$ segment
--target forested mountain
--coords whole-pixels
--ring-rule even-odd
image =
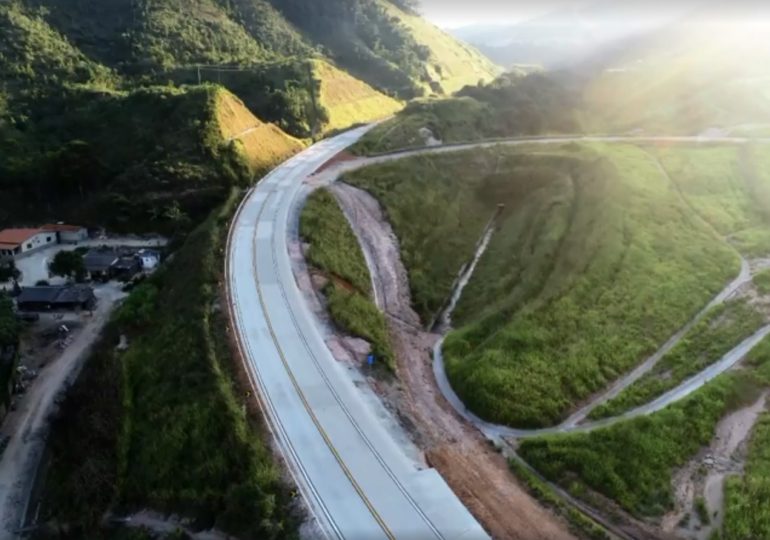
[[[443,94],[494,76],[498,69],[476,52],[396,4],[380,0],[272,0],[7,0],[0,3],[0,171],[5,197],[0,206],[0,223],[81,215],[95,225],[104,214],[110,225],[123,227],[140,216],[164,214],[164,200],[181,190],[187,195],[179,200],[183,215],[205,212],[224,193],[221,179],[240,182],[287,154],[276,153],[277,147],[290,153],[300,146],[291,136],[303,139],[395,113],[404,99],[426,94]],[[251,129],[269,121],[281,129],[264,131],[264,142],[240,141],[217,108],[224,102],[240,102],[253,113]],[[144,189],[138,194],[127,189],[126,177],[137,178]],[[157,222],[132,225],[144,229],[178,226]],[[104,205],[104,200],[134,207],[130,212]],[[205,84],[222,85],[238,98],[227,95]],[[231,161],[227,174],[222,174],[222,155]],[[120,140],[121,145],[100,145],[100,141]],[[206,192],[205,205],[197,197]],[[266,149],[267,157],[253,154]],[[149,208],[150,199],[161,208]],[[77,182],[61,178],[81,177]]]

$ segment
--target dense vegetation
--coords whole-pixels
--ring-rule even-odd
[[[403,148],[426,146],[426,139],[419,133],[422,128],[430,129],[435,138],[446,143],[454,143],[485,139],[549,133],[573,133],[580,130],[576,99],[554,77],[540,74],[523,75],[507,74],[490,83],[464,87],[452,98],[415,101],[411,103],[395,117],[372,130],[353,148],[357,152],[367,154],[385,152]]]
[[[700,448],[712,440],[717,422],[729,412],[739,407],[753,403],[770,383],[770,339],[765,338],[747,357],[746,369],[723,374],[685,399],[649,416],[640,417],[591,432],[549,436],[524,441],[520,448],[521,455],[547,477],[563,485],[579,496],[591,498],[590,488],[617,501],[623,508],[637,515],[656,516],[671,508],[674,499],[671,477],[675,469],[693,457]],[[754,446],[754,470],[746,476],[747,484],[741,485],[741,480],[728,480],[726,527],[727,538],[763,538],[770,532],[761,512],[754,521],[750,512],[762,504],[763,491],[747,492],[748,482],[754,482],[755,488],[764,485],[761,475],[764,467],[762,456]],[[749,503],[747,496],[758,496]]]
[[[759,328],[764,323],[764,317],[744,299],[724,303],[711,309],[683,338],[678,344],[659,361],[653,369],[614,398],[592,411],[590,417],[595,419],[615,416],[646,403],[672,389],[709,365],[715,362]]]
[[[14,308],[12,300],[5,293],[0,293],[0,410],[3,415],[10,403],[10,385],[14,369],[15,369],[19,336],[19,325],[14,312]]]
[[[457,393],[472,410],[488,420],[525,427],[555,424],[575,404],[631,368],[655,349],[699,310],[738,270],[737,256],[703,224],[693,219],[692,212],[642,149],[626,146],[566,146],[558,150],[489,150],[421,157],[365,169],[349,175],[346,180],[370,191],[383,205],[399,239],[416,309],[427,323],[447,296],[456,272],[471,256],[475,243],[499,204],[505,205],[488,249],[464,293],[454,317],[458,329],[447,337],[444,348],[448,375]]]
[[[109,332],[63,407],[64,415],[54,426],[51,474],[44,518],[76,524],[91,535],[107,508],[117,506],[125,510],[148,508],[195,517],[199,526],[218,528],[243,537],[276,538],[294,537],[295,528],[286,490],[266,445],[261,440],[262,430],[246,414],[230,379],[231,353],[217,285],[222,278],[220,255],[230,215],[237,199],[234,191],[223,210],[213,214],[189,236],[167,267],[134,291],[117,313]],[[129,335],[130,348],[122,354],[114,350],[114,341],[120,332]]]
[[[329,280],[323,291],[327,299],[331,318],[345,331],[371,342],[373,353],[391,369],[396,365],[389,339],[385,317],[372,300],[371,278],[360,245],[337,202],[329,191],[321,189],[310,195],[301,215],[300,234],[309,245],[306,257],[311,265],[322,272]]]
[[[245,185],[250,181],[252,172],[238,148],[222,138],[216,119],[219,91],[214,87],[202,87],[185,91],[157,88],[137,90],[128,94],[78,91],[40,102],[24,131],[14,130],[19,136],[0,139],[0,187],[4,195],[0,208],[0,223],[23,223],[29,220],[60,219],[89,224],[105,224],[117,229],[135,231],[159,230],[170,232],[187,229],[223,200],[230,186]],[[57,114],[46,114],[49,109],[59,109]]]
[[[297,60],[311,57],[326,58],[378,89],[407,98],[427,92],[456,91],[458,79],[464,84],[492,78],[497,69],[481,55],[413,15],[410,8],[381,0],[330,0],[322,3],[303,0],[280,1],[264,0],[59,0],[15,0],[26,6],[40,9],[45,21],[91,58],[133,79],[157,77],[170,70],[186,70],[189,76],[197,76],[197,65],[213,67],[207,75],[219,79],[222,70],[243,70],[242,76],[232,72],[229,81],[236,81],[243,89],[261,64],[281,60]],[[288,100],[293,98],[291,89],[281,87],[281,76],[271,83],[271,92],[280,92]],[[259,74],[263,79],[270,74],[263,72]],[[297,81],[306,81],[301,74]]]
[[[722,534],[723,540],[750,540],[770,536],[770,516],[768,512],[770,505],[770,413],[764,413],[754,428],[749,445],[748,460],[742,476],[732,476],[727,478],[725,485],[725,518]]]
[[[713,438],[716,422],[732,409],[751,402],[758,394],[755,383],[745,374],[732,373],[718,378],[688,398],[648,417],[641,417],[591,432],[552,436],[523,441],[520,448],[520,455],[548,478],[562,484],[575,494],[586,496],[586,488],[590,488],[616,501],[625,509],[638,516],[658,516],[671,509],[674,501],[671,475],[674,469],[682,465]]]
[[[754,274],[753,278],[753,282],[755,286],[760,294],[765,295],[770,294],[770,269],[765,269]]]

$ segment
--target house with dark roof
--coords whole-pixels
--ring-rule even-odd
[[[63,286],[23,287],[16,299],[18,311],[57,311],[90,310],[95,306],[96,300],[93,289],[83,285],[67,285]]]
[[[119,258],[117,262],[112,267],[112,276],[119,280],[128,281],[142,270],[142,264],[140,259],[135,256],[124,256]]]
[[[108,280],[112,275],[112,268],[118,262],[119,258],[118,254],[114,251],[110,250],[104,250],[92,249],[87,252],[83,259],[84,266],[89,275],[91,280]]]

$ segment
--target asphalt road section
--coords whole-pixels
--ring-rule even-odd
[[[355,539],[394,538],[410,540],[435,538],[473,540],[489,537],[434,469],[419,469],[394,442],[329,351],[294,280],[287,248],[288,215],[306,177],[363,135],[367,128],[360,128],[317,144],[276,168],[246,196],[231,227],[227,258],[227,272],[232,318],[242,356],[256,389],[276,442],[320,528],[329,537]]]

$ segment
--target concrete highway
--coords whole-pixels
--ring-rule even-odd
[[[489,537],[434,469],[419,469],[398,447],[330,353],[294,280],[287,247],[288,224],[305,178],[340,151],[356,141],[368,128],[359,128],[315,145],[276,168],[247,195],[233,222],[228,243],[227,272],[231,315],[243,362],[256,389],[276,443],[320,528],[329,538],[368,539],[382,538],[475,540]]]

